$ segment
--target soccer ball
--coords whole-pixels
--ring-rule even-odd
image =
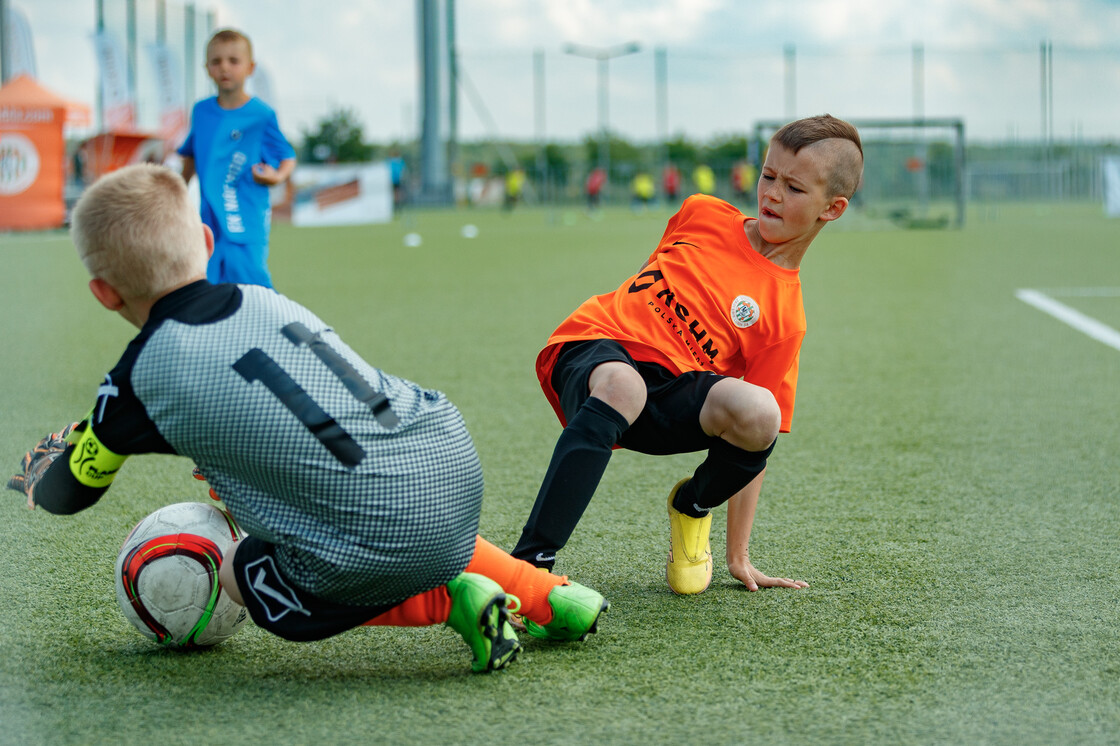
[[[247,619],[247,609],[232,600],[219,586],[218,573],[223,557],[243,535],[230,516],[215,505],[192,502],[184,502],[166,506],[150,514],[136,525],[126,538],[116,561],[115,578],[117,600],[126,618],[146,637],[164,646],[179,648],[203,647],[213,645],[234,635]]]

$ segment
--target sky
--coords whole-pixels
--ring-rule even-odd
[[[750,132],[758,121],[779,121],[826,112],[849,119],[962,118],[970,140],[1120,140],[1120,0],[557,0],[456,0],[456,43],[463,80],[459,102],[459,138],[576,141],[598,132],[602,124],[630,140],[649,141],[680,135],[701,141]],[[196,7],[212,9],[219,27],[233,26],[247,33],[283,129],[294,140],[338,108],[352,109],[372,142],[415,138],[420,116],[416,1],[412,0],[212,0]],[[7,0],[31,25],[41,83],[63,95],[95,105],[98,73],[91,38],[95,25],[95,0]],[[599,109],[599,63],[564,51],[567,44],[606,48],[637,41],[640,50],[607,63],[607,110]],[[153,25],[155,0],[138,0],[142,24]],[[153,96],[142,87],[142,120],[154,121]],[[104,0],[109,16],[123,19],[125,0]],[[1043,75],[1042,42],[1051,44],[1050,78]],[[657,58],[665,60],[664,86],[659,85]],[[203,96],[208,82],[200,69],[197,93]]]

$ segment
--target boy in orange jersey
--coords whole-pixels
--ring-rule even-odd
[[[724,201],[704,195],[691,196],[669,222],[660,243],[637,274],[625,280],[616,291],[588,299],[559,326],[536,361],[543,391],[565,425],[522,536],[511,554],[550,570],[594,494],[615,446],[653,455],[705,451],[708,455],[691,476],[680,481],[669,493],[671,547],[666,566],[667,581],[676,594],[700,593],[710,585],[713,565],[709,541],[712,508],[727,503],[727,560],[730,573],[753,591],[761,587],[806,588],[805,581],[766,576],[749,559],[749,538],[766,463],[779,432],[790,431],[797,378],[799,350],[806,328],[798,270],[808,247],[825,224],[842,216],[861,178],[863,158],[859,133],[848,123],[825,114],[789,123],[773,135],[758,186],[758,218],[749,218]]]

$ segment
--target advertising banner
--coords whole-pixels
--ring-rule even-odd
[[[388,163],[381,162],[357,164],[298,165],[292,177],[295,196],[292,211],[292,223],[297,226],[351,225],[390,222],[393,214],[393,193]]]

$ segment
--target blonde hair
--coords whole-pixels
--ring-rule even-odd
[[[250,39],[243,33],[235,29],[229,28],[219,30],[212,35],[207,44],[206,49],[206,57],[209,58],[210,48],[216,43],[226,43],[242,41],[246,46],[249,60],[253,61],[253,48]]]
[[[860,184],[863,170],[863,153],[861,139],[857,129],[847,121],[825,114],[789,122],[775,133],[771,140],[779,143],[796,155],[804,147],[825,143],[828,155],[828,188],[832,195],[840,195],[850,199]],[[854,150],[842,141],[847,141],[855,146]]]
[[[180,175],[162,166],[151,164],[140,164],[125,167],[102,177],[82,195],[72,213],[70,234],[80,259],[92,277],[103,279],[123,296],[139,300],[155,299],[185,282],[205,276],[208,257],[199,213],[190,201],[186,185]]]

